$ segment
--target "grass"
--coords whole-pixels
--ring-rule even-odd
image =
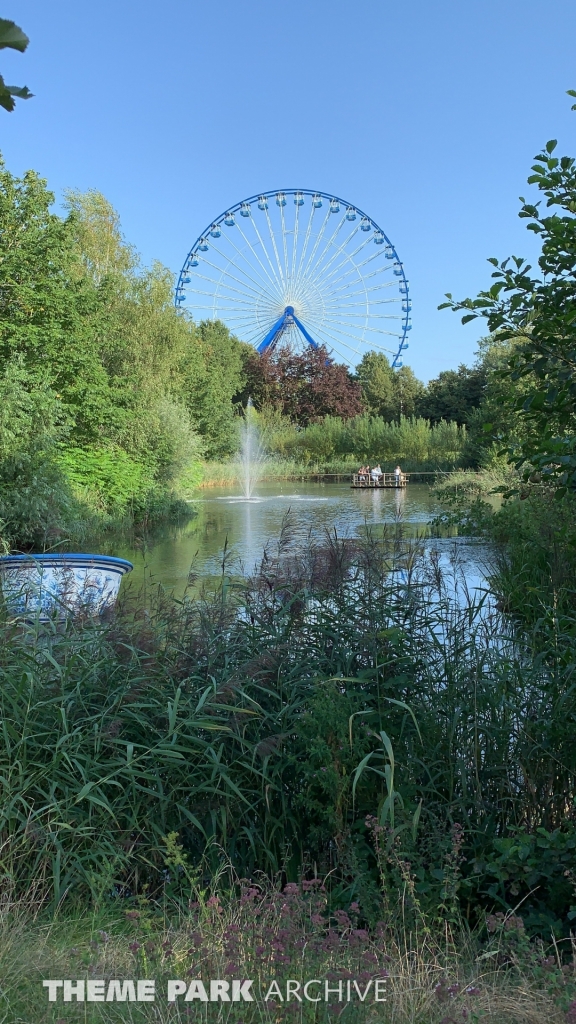
[[[261,479],[265,481],[311,480],[326,479],[338,477],[348,481],[360,465],[360,461],[354,457],[305,463],[271,457],[263,463]],[[194,483],[194,487],[208,488],[215,486],[231,486],[241,483],[241,468],[237,462],[229,462],[207,462],[203,464],[201,480]],[[452,470],[440,468],[427,461],[409,460],[402,463],[402,467],[405,472],[420,473],[430,473],[439,478]],[[381,467],[384,472],[393,472],[397,460],[381,461]],[[191,489],[182,493],[193,493]]]
[[[287,1020],[315,1022],[343,1019],[359,1024],[447,1024],[480,1021],[496,1024],[568,1024],[573,1020],[576,994],[574,954],[562,961],[554,947],[527,943],[518,919],[510,915],[499,929],[475,934],[452,927],[431,931],[423,922],[410,933],[401,927],[401,918],[380,922],[371,928],[359,919],[359,904],[330,914],[322,879],[279,886],[260,878],[257,883],[237,882],[233,891],[218,887],[193,891],[188,910],[177,909],[169,899],[107,902],[89,911],[71,910],[47,922],[37,898],[14,902],[5,893],[0,914],[0,968],[3,980],[0,1015],[3,1024],[62,1024],[82,1020],[88,1024],[122,1022],[228,1021],[235,1024],[261,1024]],[[106,992],[110,979],[155,979],[155,1003],[63,1003],[61,989],[57,1002],[49,1004],[43,979],[104,980]],[[201,980],[209,993],[210,980],[252,980],[253,1002],[219,1003],[186,1002],[182,995],[173,1003],[167,1002],[168,979]],[[325,997],[318,1004],[303,998],[303,985],[314,978],[321,983],[308,988],[309,995]],[[287,998],[287,979],[300,984],[301,1001]],[[382,1001],[374,999],[375,983],[379,978]],[[326,999],[325,983],[333,990]]]
[[[356,470],[356,463],[349,460],[342,460],[325,463],[315,463],[307,465],[293,461],[270,458],[265,461],[262,468],[262,479],[271,481],[315,479],[319,477],[339,475],[347,478]],[[202,477],[198,486],[204,488],[214,486],[223,486],[239,484],[241,477],[241,467],[236,461],[228,462],[208,462],[203,465]]]

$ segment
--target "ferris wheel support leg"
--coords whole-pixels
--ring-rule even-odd
[[[277,336],[281,333],[285,325],[286,317],[286,313],[284,312],[264,338],[261,343],[257,347],[258,354],[263,354],[270,346],[274,342],[278,340]]]
[[[304,337],[308,342],[314,349],[318,349],[318,345],[304,327],[300,321],[295,314],[291,314],[294,322]]]

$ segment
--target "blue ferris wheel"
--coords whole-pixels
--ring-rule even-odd
[[[222,320],[239,339],[251,344],[262,354],[287,341],[295,348],[326,346],[331,357],[354,367],[369,350],[385,352],[394,367],[402,366],[401,353],[408,347],[407,334],[411,329],[408,281],[395,247],[375,221],[357,207],[330,194],[304,189],[288,189],[255,195],[229,208],[206,227],[186,257],[175,288],[175,306],[197,320]]]

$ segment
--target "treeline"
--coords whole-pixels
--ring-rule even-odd
[[[175,314],[172,297],[173,275],[159,264],[143,269],[134,250],[123,240],[117,214],[99,193],[67,193],[67,212],[62,218],[49,210],[55,198],[35,171],[17,179],[3,167],[0,171],[0,514],[3,544],[24,546],[56,541],[61,534],[77,532],[93,519],[116,519],[129,513],[136,521],[169,511],[177,478],[196,473],[201,457],[224,458],[234,450],[236,434],[233,398],[243,383],[242,345],[220,323],[195,324]]]
[[[520,428],[513,404],[519,385],[511,396],[510,382],[503,384],[499,371],[507,365],[513,345],[493,335],[480,343],[475,365],[442,372],[425,386],[408,366],[395,370],[384,353],[367,352],[354,372],[331,362],[325,349],[297,354],[286,348],[262,357],[248,350],[244,358],[246,381],[241,398],[244,403],[250,395],[259,413],[267,449],[273,455],[303,463],[327,464],[332,460],[406,462],[414,469],[490,466],[499,459],[503,438],[509,439]]]

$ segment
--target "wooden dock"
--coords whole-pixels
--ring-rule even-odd
[[[357,489],[402,488],[406,487],[409,481],[409,474],[401,473],[398,480],[395,473],[382,473],[376,480],[369,475],[355,473],[352,477],[352,482],[351,487]]]

